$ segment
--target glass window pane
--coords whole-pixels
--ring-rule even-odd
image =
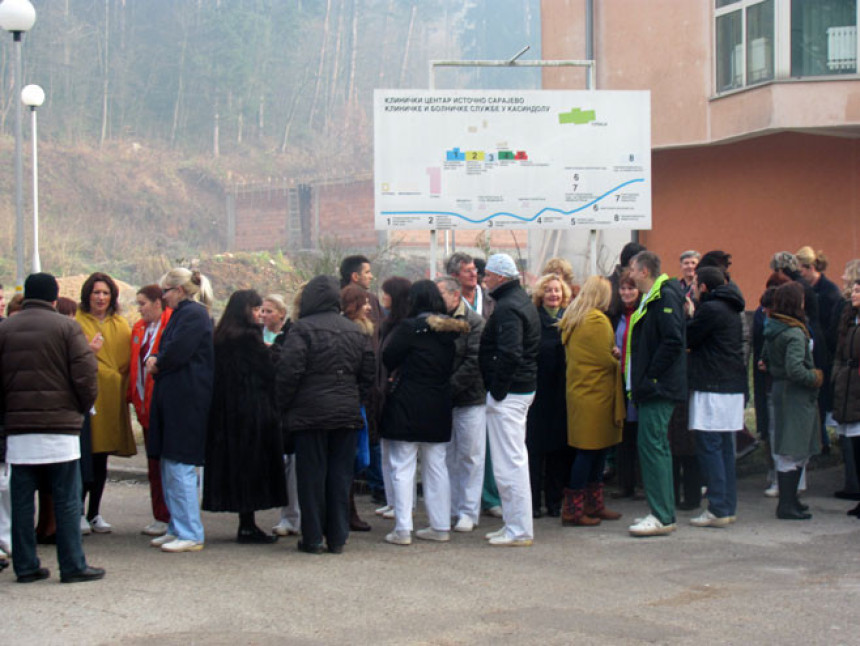
[[[813,3],[806,0],[791,0],[791,74],[796,77],[801,76],[853,73],[857,73],[857,0],[819,0]]]
[[[715,0],[715,8],[719,9],[720,8],[731,4],[738,3],[741,1],[739,0]]]
[[[773,79],[774,75],[773,55],[774,49],[774,5],[773,0],[767,0],[761,3],[750,6],[747,11],[747,84],[753,84]]]
[[[743,86],[743,67],[744,56],[742,38],[742,15],[740,10],[717,17],[716,22],[716,83],[718,92],[726,91]]]

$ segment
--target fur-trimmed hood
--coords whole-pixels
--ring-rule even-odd
[[[427,326],[435,332],[451,332],[461,334],[468,334],[471,328],[466,321],[442,315],[431,315],[426,318]]]

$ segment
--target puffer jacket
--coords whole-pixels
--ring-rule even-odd
[[[845,424],[849,423],[860,422],[860,327],[857,323],[858,309],[852,307],[849,303],[843,309],[840,320],[838,337],[832,375],[833,397],[833,416],[836,421]]]
[[[486,324],[482,335],[479,356],[481,371],[486,387],[496,401],[504,400],[508,393],[522,394],[534,392],[536,388],[537,370],[537,359],[541,338],[541,324],[537,309],[521,286],[519,280],[508,280],[490,293],[496,304],[493,312]]]
[[[691,391],[723,393],[747,393],[747,370],[744,362],[742,313],[745,307],[745,301],[739,289],[733,282],[716,288],[711,292],[705,292],[693,318],[686,325],[687,346],[690,350],[688,384]]]
[[[291,433],[310,430],[321,431],[362,428],[364,424],[360,408],[367,401],[374,378],[375,362],[371,339],[354,323],[342,316],[339,311],[340,293],[337,280],[330,276],[317,276],[303,289],[299,319],[293,323],[285,339],[277,367],[276,386],[276,401],[286,421],[286,430]]]
[[[23,310],[0,325],[0,381],[3,393],[3,408],[5,412],[5,431],[7,435],[32,433],[79,434],[83,421],[83,414],[91,408],[97,396],[97,362],[78,323],[58,313],[49,302],[30,299],[23,302]]]
[[[485,322],[481,315],[474,311],[463,301],[451,316],[455,319],[467,322],[470,328],[468,334],[458,336],[455,341],[455,355],[451,382],[453,403],[454,407],[461,406],[480,405],[485,403],[486,395],[478,361],[481,336],[484,328]]]

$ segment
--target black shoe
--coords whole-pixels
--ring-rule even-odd
[[[860,501],[860,493],[849,492],[844,490],[834,492],[833,496],[838,499],[857,501]]]
[[[776,513],[777,519],[790,520],[807,520],[811,519],[812,515],[800,509],[800,504],[797,498],[797,489],[801,474],[801,469],[796,469],[790,472],[777,472],[777,476],[779,492],[779,501]]]
[[[846,512],[846,515],[850,516],[854,516],[860,519],[860,504],[858,504],[858,505],[851,509]]]
[[[267,534],[257,527],[255,526],[251,528],[239,528],[237,535],[237,542],[241,544],[271,544],[277,541],[278,537],[277,535],[271,535]]]
[[[321,544],[311,545],[307,545],[300,539],[297,544],[297,549],[302,552],[310,554],[322,554],[324,550],[323,546]]]
[[[105,575],[105,569],[92,567],[89,566],[81,571],[66,575],[61,575],[61,583],[77,583],[98,580],[102,579]]]
[[[371,499],[373,503],[380,505],[386,505],[387,503],[384,490],[371,490]]]
[[[46,568],[40,568],[35,571],[24,575],[20,575],[16,578],[18,583],[30,583],[46,579],[50,576],[50,571]]]
[[[344,545],[328,545],[327,547],[327,551],[332,554],[342,554],[344,549]]]

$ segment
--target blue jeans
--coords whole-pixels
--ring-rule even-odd
[[[56,523],[57,556],[61,575],[70,575],[85,570],[87,565],[82,547],[80,524],[81,477],[78,460],[36,465],[12,465],[10,492],[12,507],[12,546],[14,571],[18,577],[36,572],[41,566],[36,550],[36,539],[34,525],[34,496],[41,478],[45,482],[50,482]]]
[[[696,440],[699,462],[704,475],[708,494],[709,508],[710,512],[719,518],[736,515],[737,499],[735,460],[735,432],[722,432],[696,431]]]
[[[384,493],[384,484],[382,476],[382,470],[381,449],[379,441],[369,444],[370,458],[370,463],[366,470],[365,475],[367,484],[372,493]]]
[[[588,484],[602,482],[608,449],[591,450],[581,449],[576,449],[576,455],[570,471],[569,486],[570,490],[580,490],[585,489]]]
[[[200,543],[204,543],[204,529],[201,521],[198,494],[198,480],[195,466],[161,458],[162,481],[164,496],[171,517],[168,527],[167,533],[176,537],[181,540],[191,540]]]

